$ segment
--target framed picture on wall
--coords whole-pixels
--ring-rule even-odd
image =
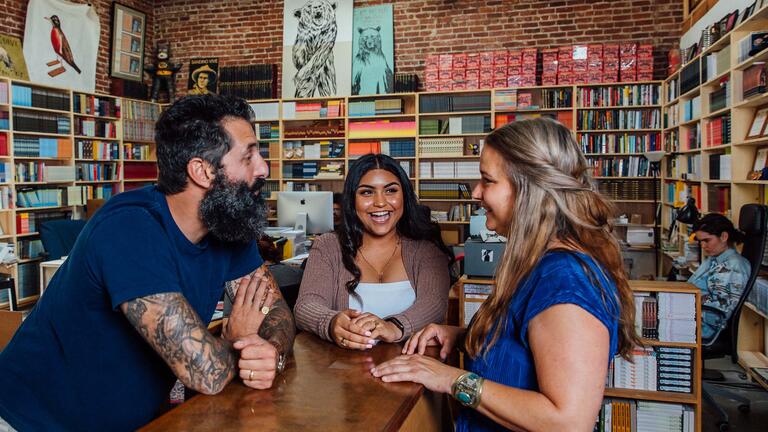
[[[112,25],[110,71],[111,76],[134,81],[142,81],[144,64],[144,50],[146,30],[146,14],[116,2],[112,2]]]

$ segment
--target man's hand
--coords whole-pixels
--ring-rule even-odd
[[[335,343],[339,346],[344,348],[351,349],[366,350],[372,348],[377,342],[371,337],[372,333],[355,322],[354,319],[362,315],[360,312],[352,309],[339,312],[331,321],[331,329],[330,334]]]
[[[267,389],[271,387],[277,374],[277,366],[279,353],[274,345],[255,334],[252,334],[234,342],[234,348],[240,350],[240,359],[238,363],[239,370],[239,375],[245,385],[257,389]]]
[[[251,334],[257,334],[264,320],[278,297],[275,292],[277,288],[272,286],[271,279],[265,275],[264,270],[260,269],[250,275],[246,276],[233,283],[237,285],[231,313],[221,335],[231,342]],[[228,293],[232,287],[227,286]]]

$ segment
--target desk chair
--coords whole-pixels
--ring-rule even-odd
[[[69,254],[76,241],[79,234],[87,222],[84,220],[77,220],[61,219],[59,220],[53,220],[42,223],[39,229],[41,241],[46,252],[46,260],[52,260],[58,259]]]
[[[768,206],[755,204],[748,204],[742,207],[739,217],[739,229],[746,233],[741,255],[748,260],[751,266],[751,274],[733,312],[726,322],[725,327],[710,340],[702,342],[702,348],[703,360],[730,356],[734,365],[738,360],[738,353],[736,344],[738,339],[739,322],[743,305],[753,288],[758,275],[761,269],[763,254],[765,250],[768,218]],[[729,417],[722,407],[714,399],[714,394],[739,402],[738,411],[745,413],[750,411],[750,400],[708,381],[725,381],[724,375],[718,371],[704,369],[702,376],[702,391],[704,400],[716,410],[720,419],[718,426],[721,431],[729,430]],[[703,310],[715,313],[720,313],[720,311],[703,306]]]

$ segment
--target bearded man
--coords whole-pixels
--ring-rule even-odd
[[[159,173],[157,185],[122,193],[109,200],[85,226],[69,256],[11,342],[0,355],[0,425],[21,430],[134,430],[159,415],[177,377],[187,387],[206,394],[215,394],[236,376],[252,388],[269,388],[292,346],[295,331],[292,315],[258,253],[257,241],[266,221],[266,205],[260,191],[269,169],[260,155],[248,104],[241,99],[207,95],[182,98],[164,111],[155,127]],[[211,335],[206,328],[225,287],[235,306],[221,338]]]

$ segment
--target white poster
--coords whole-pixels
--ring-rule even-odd
[[[351,89],[352,32],[353,10],[353,0],[284,0],[284,22],[282,99],[350,95]]]
[[[89,92],[95,92],[96,67],[100,30],[99,18],[94,8],[85,4],[77,4],[62,0],[30,0],[28,4],[23,49],[31,82],[74,89]]]

